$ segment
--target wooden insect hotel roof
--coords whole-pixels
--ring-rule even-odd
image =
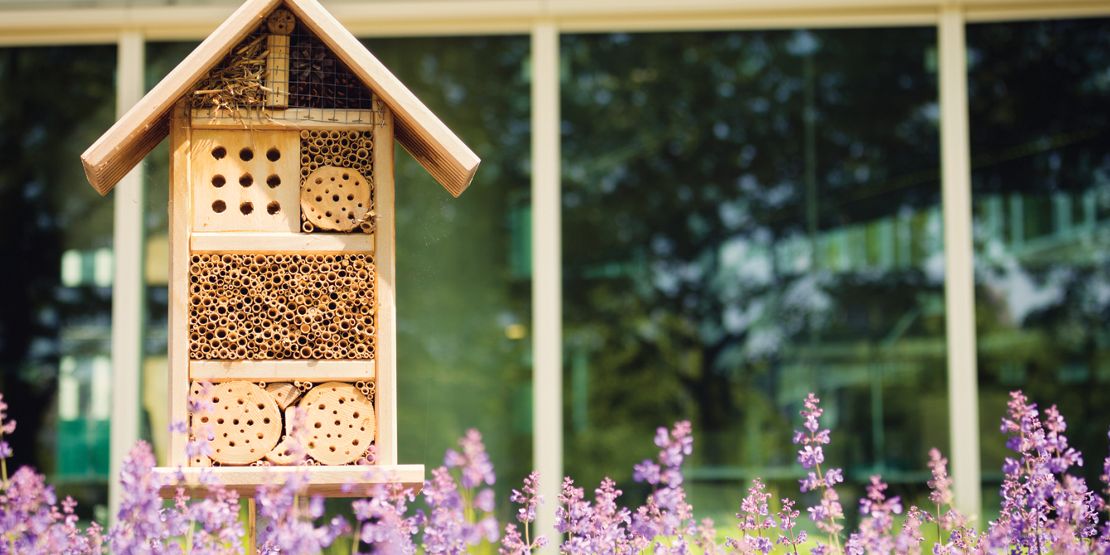
[[[297,17],[298,23],[314,33],[355,76],[378,96],[393,113],[396,139],[448,192],[457,197],[469,186],[481,160],[344,27],[315,0],[247,0],[172,71],[81,155],[88,181],[103,196],[168,135],[171,111],[176,102],[191,92],[210,70],[222,61],[229,50],[245,38],[261,24],[271,12],[283,5]]]

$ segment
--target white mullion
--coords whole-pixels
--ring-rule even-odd
[[[971,197],[970,153],[967,95],[967,74],[964,12],[958,7],[947,7],[941,11],[938,29],[939,57],[939,90],[941,110],[941,158],[946,272],[945,281],[949,423],[951,442],[951,464],[957,506],[967,514],[980,515],[981,499],[977,375]]]
[[[142,168],[141,164],[123,178],[114,189],[114,216],[113,225],[114,267],[112,299],[111,380],[110,449],[109,510],[110,519],[113,523],[118,511],[121,491],[118,476],[124,458],[138,439],[140,402],[139,389],[141,377],[144,292],[143,265],[143,211]],[[117,117],[121,116],[142,97],[144,90],[144,36],[138,31],[121,31],[117,45]]]
[[[532,226],[533,418],[533,466],[540,474],[539,492],[546,501],[538,510],[536,529],[550,536],[553,532],[555,506],[563,473],[562,394],[562,327],[560,149],[559,32],[553,22],[541,22],[533,27],[531,37],[532,80],[531,84],[532,162],[531,194],[532,198]],[[558,539],[549,537],[549,545],[542,553],[557,553]]]

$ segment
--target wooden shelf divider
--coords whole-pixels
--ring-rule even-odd
[[[250,360],[234,361],[190,360],[189,376],[190,380],[201,380],[213,383],[234,380],[245,380],[270,382],[289,381],[346,381],[375,379],[375,360],[292,360],[258,361]]]
[[[400,483],[417,492],[422,488],[424,477],[424,465],[350,465],[346,466],[279,466],[261,467],[245,466],[241,467],[221,466],[218,473],[209,468],[185,468],[158,467],[154,469],[155,476],[161,478],[164,485],[159,493],[164,497],[174,497],[178,485],[198,493],[205,489],[204,478],[216,478],[222,485],[243,495],[252,496],[257,492],[258,484],[271,483],[278,487],[292,476],[304,473],[308,478],[308,494],[332,497],[364,497],[370,494],[368,486],[375,484],[391,484]]]
[[[253,253],[311,253],[318,252],[375,253],[375,235],[362,233],[300,233],[236,232],[195,232],[191,235],[190,244],[192,252],[208,251],[232,253],[236,252]]]

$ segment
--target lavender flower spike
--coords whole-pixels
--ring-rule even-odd
[[[830,443],[830,430],[820,428],[819,419],[823,412],[819,405],[820,401],[813,393],[809,393],[803,403],[804,407],[801,413],[804,419],[803,427],[805,431],[796,431],[793,439],[794,443],[804,446],[798,452],[798,462],[807,470],[813,469],[799,482],[802,493],[812,490],[821,489],[821,499],[820,503],[807,509],[818,529],[826,533],[834,549],[839,552],[839,534],[843,527],[839,522],[845,517],[834,485],[843,481],[843,471],[838,468],[830,468],[827,472],[822,471],[821,465],[824,461],[823,445]],[[819,544],[818,549],[824,547]]]

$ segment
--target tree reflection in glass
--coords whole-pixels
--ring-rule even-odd
[[[995,434],[1009,391],[1022,387],[1034,402],[1056,402],[1071,426],[1068,433],[1074,447],[1086,453],[1105,453],[1110,414],[1110,208],[1110,19],[973,25],[968,28],[970,132],[972,147],[976,293],[980,387],[980,418],[984,434]],[[995,495],[1005,448],[996,442],[983,442],[984,491]],[[1101,457],[1087,462],[1084,472],[1089,484],[1098,479]],[[987,498],[985,506],[997,506]]]
[[[943,282],[934,29],[892,29],[566,36],[563,40],[564,229],[567,469],[586,485],[609,473],[626,485],[631,465],[650,454],[635,439],[679,417],[693,418],[697,447],[691,473],[694,506],[727,514],[741,481],[757,476],[778,480],[777,486],[795,492],[800,474],[789,439],[805,393],[813,389],[824,399],[832,427],[855,432],[839,439],[827,455],[858,488],[876,470],[894,482],[924,481],[928,447],[947,448]]]

